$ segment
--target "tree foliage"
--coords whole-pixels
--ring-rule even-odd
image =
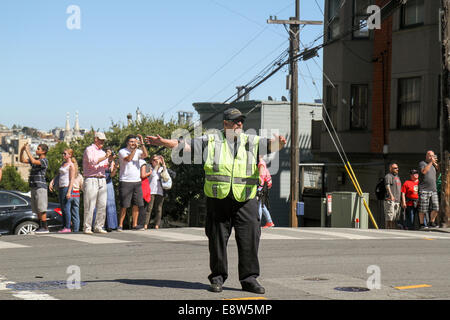
[[[14,190],[24,192],[29,192],[30,190],[28,182],[22,179],[20,175],[17,171],[15,167],[8,165],[2,168],[2,179],[0,183],[0,189],[10,190]]]

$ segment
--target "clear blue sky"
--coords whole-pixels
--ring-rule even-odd
[[[145,115],[176,117],[177,110],[194,111],[191,103],[209,101],[222,102],[236,92],[235,86],[247,83],[288,47],[288,34],[282,25],[268,25],[266,21],[270,15],[277,15],[278,19],[287,19],[295,14],[295,0],[181,0],[165,1],[143,0],[1,0],[0,7],[0,123],[9,126],[16,124],[47,130],[64,125],[67,111],[71,113],[71,126],[73,126],[75,110],[80,112],[80,127],[107,130],[112,122],[125,121],[128,113],[134,114],[138,105]],[[319,58],[300,63],[300,101],[309,102],[321,97],[312,84],[311,74],[320,89],[322,85],[322,50]],[[283,96],[290,97],[285,85],[288,68],[284,69],[250,94],[252,99],[266,99],[269,95],[279,100]],[[302,0],[301,5],[301,20],[323,20],[323,0]],[[69,30],[65,23],[71,15],[65,12],[71,4],[81,8],[81,30]],[[301,33],[302,41],[306,46],[323,33],[323,26],[305,26]]]

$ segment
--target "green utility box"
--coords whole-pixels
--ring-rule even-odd
[[[357,223],[357,218],[359,221],[359,228],[364,229],[368,229],[368,212],[364,205],[363,198],[359,196],[356,192],[332,192],[327,194],[327,213],[331,218],[331,227],[354,228],[358,228]],[[362,193],[368,207],[369,203],[369,193]]]

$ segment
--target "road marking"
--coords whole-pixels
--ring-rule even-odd
[[[417,285],[405,286],[393,287],[396,289],[400,290],[404,290],[420,288],[432,287],[432,285],[422,284],[421,285]]]
[[[309,230],[293,228],[288,230],[293,231],[301,233],[308,233],[321,235],[339,237],[337,238],[342,238],[356,240],[366,240],[377,239],[373,237],[372,237],[354,234],[349,233],[337,232],[329,231],[313,230]]]
[[[12,296],[13,296],[20,299],[27,300],[59,300],[47,294],[41,292],[29,291],[18,291],[12,290],[9,288],[7,288],[7,285],[13,285],[17,283],[10,281],[9,281],[4,277],[0,276],[0,291],[11,291]]]
[[[242,298],[236,298],[222,299],[225,300],[268,300],[267,298],[261,297],[244,297]]]
[[[289,236],[276,234],[268,232],[262,232],[261,235],[260,239],[263,240],[295,240],[306,239],[304,238],[295,237]]]
[[[368,229],[364,229],[364,232],[369,232],[381,234],[386,235],[395,235],[405,237],[417,238],[422,239],[426,238],[431,239],[450,239],[450,237],[446,236],[441,236],[435,235],[433,234],[430,238],[430,234],[429,232],[423,233],[421,233],[417,231],[400,231],[380,230]]]
[[[4,249],[19,248],[25,248],[30,246],[21,245],[13,243],[6,242],[2,241],[0,241],[0,249]]]
[[[184,233],[180,233],[158,230],[156,231],[124,231],[126,232],[135,234],[139,236],[144,236],[146,237],[159,239],[165,241],[173,242],[188,241],[204,241],[209,239],[205,236],[195,235]]]
[[[48,234],[44,236],[47,237],[51,237],[59,239],[63,239],[67,240],[78,241],[91,244],[109,244],[124,243],[128,243],[131,241],[120,240],[106,237],[102,236],[97,236],[81,234]]]

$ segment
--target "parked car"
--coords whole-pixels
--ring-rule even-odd
[[[0,234],[29,234],[34,232],[39,226],[39,222],[37,214],[32,212],[31,205],[31,197],[27,194],[16,191],[0,190]],[[62,228],[63,222],[62,212],[58,203],[49,202],[47,212],[47,223],[50,231],[56,231]]]

